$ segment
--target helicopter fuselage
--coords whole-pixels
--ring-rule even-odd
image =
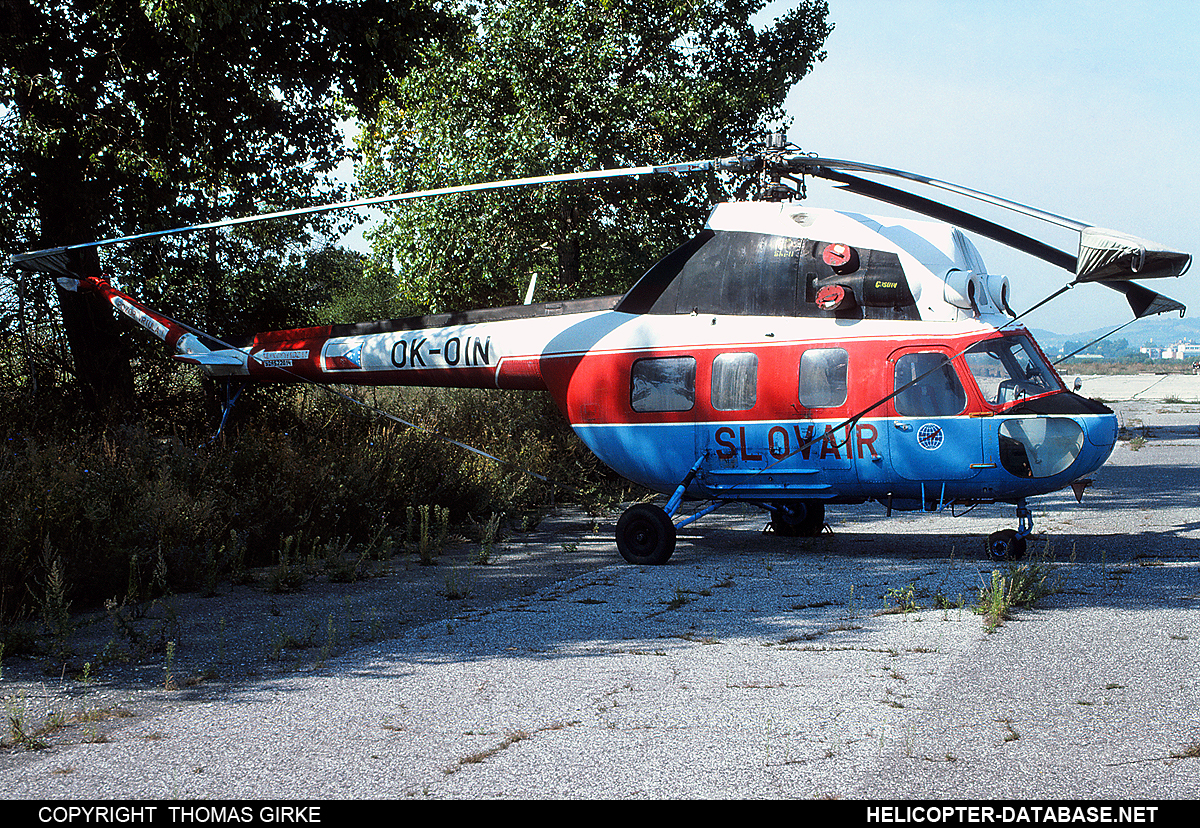
[[[957,229],[938,223],[885,219],[779,204],[741,203],[717,207],[703,232],[658,263],[624,296],[264,333],[217,354],[184,338],[176,344],[182,358],[200,363],[209,373],[258,381],[534,389],[548,391],[584,443],[616,472],[656,491],[671,492],[685,480],[688,496],[762,502],[882,502],[895,509],[935,509],[952,503],[1011,502],[1058,489],[1100,467],[1114,448],[1118,426],[1110,409],[1069,392],[1026,330],[1008,319],[1008,279],[988,275],[976,249]]]
[[[670,492],[697,466],[687,490],[689,497],[760,501],[816,500],[843,503],[876,500],[898,509],[933,509],[956,502],[1016,501],[1058,489],[1102,466],[1116,444],[1117,424],[1114,412],[1067,390],[1024,328],[1005,329],[977,320],[950,323],[857,321],[850,330],[838,320],[696,314],[666,317],[596,309],[583,312],[339,336],[333,327],[261,334],[249,348],[247,378],[260,381],[314,380],[327,383],[537,389],[549,392],[585,445],[616,472],[655,491]]]
[[[768,510],[777,535],[812,535],[822,530],[826,504],[874,500],[896,509],[938,510],[956,504],[1014,502],[1019,528],[990,534],[987,549],[994,559],[1020,558],[1033,525],[1024,499],[1072,484],[1077,496],[1116,446],[1117,418],[1108,407],[1070,392],[1011,309],[1008,277],[991,274],[960,226],[1075,274],[1074,280],[1034,307],[1078,284],[1095,282],[1124,294],[1136,318],[1185,307],[1133,281],[1182,274],[1192,262],[1190,254],[936,179],[874,165],[807,155],[778,135],[745,155],[689,163],[580,172],[413,191],[30,252],[12,258],[23,269],[60,274],[64,290],[93,290],[211,377],[226,381],[226,417],[243,383],[273,382],[537,389],[550,393],[583,442],[609,466],[632,480],[669,495],[665,507],[640,502],[627,508],[617,523],[617,548],[631,564],[662,564],[670,558],[678,529],[727,501],[749,501]],[[622,296],[259,333],[241,342],[222,342],[149,309],[96,275],[85,275],[84,251],[101,245],[347,208],[530,185],[703,170],[754,177],[756,200],[716,205],[701,232],[656,263]],[[1078,256],[1055,248],[1001,224],[849,173],[885,175],[933,186],[1080,233]],[[836,181],[845,190],[934,218],[933,223],[811,208],[799,202],[805,174]],[[675,516],[687,496],[714,501],[681,521]]]
[[[988,274],[977,251],[960,231],[941,223],[891,220],[775,204],[735,204],[718,207],[701,233],[661,260],[622,296],[258,333],[243,342],[221,343],[188,330],[98,279],[88,281],[118,309],[213,377],[235,383],[265,382],[526,389],[548,391],[583,442],[614,471],[653,490],[672,494],[665,508],[636,505],[623,514],[616,533],[623,557],[635,563],[662,563],[674,548],[674,517],[684,498],[752,502],[769,511],[781,535],[820,532],[826,504],[877,501],[889,509],[935,511],[953,506],[995,502],[1016,503],[1021,527],[989,536],[994,556],[1019,556],[1032,526],[1026,498],[1079,484],[1106,461],[1117,441],[1117,420],[1111,409],[1069,391],[1026,329],[1010,318],[1008,279]],[[715,506],[704,507],[677,525],[694,520]]]

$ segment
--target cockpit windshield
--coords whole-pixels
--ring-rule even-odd
[[[1017,335],[983,341],[970,348],[965,355],[967,363],[986,403],[995,406],[1003,406],[1026,398],[1064,389],[1057,375],[1025,335]]]

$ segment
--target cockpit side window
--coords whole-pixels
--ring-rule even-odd
[[[951,416],[959,414],[965,409],[967,400],[965,391],[952,364],[946,355],[936,352],[907,353],[897,359],[894,374],[894,390],[899,392],[893,400],[899,416]]]
[[[1030,397],[1061,390],[1061,385],[1052,369],[1030,341],[1025,336],[1011,336],[983,341],[971,347],[966,354],[966,361],[985,401],[991,406],[1002,406]]]

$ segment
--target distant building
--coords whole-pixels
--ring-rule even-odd
[[[1171,359],[1193,361],[1200,361],[1200,343],[1184,342],[1178,342],[1165,347],[1160,350],[1148,345],[1140,349],[1142,353],[1149,354],[1151,358]],[[1159,351],[1159,355],[1155,356],[1153,351]]]

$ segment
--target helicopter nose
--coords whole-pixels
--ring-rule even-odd
[[[1118,430],[1117,416],[1111,413],[1085,416],[1080,418],[1086,437],[1086,450],[1082,452],[1075,465],[1074,476],[1078,477],[1093,472],[1105,463],[1111,454],[1117,442]]]
[[[1095,415],[1085,418],[1084,427],[1089,443],[1098,447],[1110,449],[1115,446],[1118,434],[1118,424],[1116,415],[1114,413],[1105,415]]]
[[[1116,416],[1110,413],[1097,413],[1073,416],[1015,417],[1001,423],[998,430],[1001,463],[1014,476],[1038,479],[1071,480],[1094,471],[1107,460],[1116,443]]]

